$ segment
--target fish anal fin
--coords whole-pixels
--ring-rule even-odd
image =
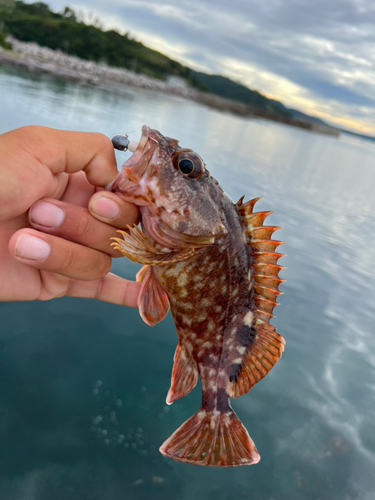
[[[139,276],[142,284],[137,303],[140,315],[145,323],[152,327],[164,319],[169,311],[170,305],[168,296],[164,289],[157,280],[151,266],[146,266],[141,269],[137,276],[137,281]]]
[[[137,263],[148,265],[160,265],[173,263],[190,258],[194,253],[194,249],[190,248],[184,249],[180,251],[169,251],[171,252],[162,251],[156,248],[154,243],[136,226],[133,227],[127,226],[129,232],[118,231],[122,236],[122,238],[112,238],[113,242],[111,245],[130,260]]]
[[[235,398],[245,394],[258,382],[268,374],[280,358],[284,349],[285,341],[280,335],[276,333],[275,328],[261,320],[255,319],[253,326],[254,335],[252,337],[251,343],[248,349],[243,355],[242,361],[240,366],[232,380],[230,380],[229,396]]]
[[[196,364],[192,357],[183,344],[179,343],[177,346],[174,357],[174,363],[172,371],[171,386],[167,394],[166,403],[171,404],[175,401],[185,396],[190,393],[192,389],[196,386],[198,378],[198,373]]]
[[[233,410],[223,413],[217,411],[207,412],[203,409],[182,424],[160,448],[162,454],[175,460],[196,465],[227,467],[232,466],[251,465],[259,462],[260,457],[253,441]]]

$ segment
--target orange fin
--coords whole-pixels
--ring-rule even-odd
[[[154,326],[165,318],[170,308],[169,299],[167,294],[164,289],[157,280],[151,266],[145,266],[137,273],[137,281],[143,283],[139,294],[137,303],[140,315],[145,323],[152,327]]]
[[[164,221],[160,218],[157,223],[157,227],[161,234],[167,236],[170,241],[178,248],[182,245],[182,248],[201,248],[209,246],[215,242],[215,239],[223,236],[228,234],[223,225],[219,234],[201,235],[192,235],[180,232],[173,229]]]
[[[245,394],[270,371],[280,358],[284,349],[285,341],[269,323],[273,315],[273,309],[278,305],[276,301],[278,296],[282,294],[278,289],[283,280],[278,277],[279,273],[284,267],[277,265],[278,260],[285,255],[275,252],[275,249],[284,242],[270,240],[272,233],[280,228],[272,226],[263,226],[264,221],[272,212],[253,212],[254,205],[261,198],[256,198],[246,203],[242,203],[242,197],[236,205],[245,226],[244,231],[247,236],[252,262],[250,269],[250,274],[252,294],[252,307],[245,323],[249,329],[239,346],[240,349],[245,347],[243,355],[240,351],[239,361],[232,365],[233,371],[229,374],[230,380],[229,396],[235,398]]]
[[[174,357],[174,363],[172,373],[171,386],[167,394],[166,403],[171,404],[175,401],[185,396],[190,393],[192,389],[196,386],[198,378],[198,373],[196,364],[192,357],[184,345],[179,343],[177,346]]]
[[[254,443],[233,410],[225,413],[216,412],[208,413],[202,409],[174,432],[170,438],[161,446],[160,451],[163,455],[179,461],[197,465],[210,466],[220,466],[224,467],[231,466],[249,465],[259,463],[260,457]]]
[[[134,262],[142,264],[155,265],[169,264],[190,258],[194,253],[194,249],[191,248],[176,252],[177,251],[164,252],[157,249],[152,241],[136,226],[133,227],[127,226],[129,233],[118,231],[124,238],[111,238],[114,242],[111,245],[129,259]]]
[[[230,376],[230,385],[228,391],[228,395],[234,399],[245,394],[271,370],[280,358],[284,349],[285,342],[283,338],[277,334],[274,327],[261,320],[258,319],[253,322],[252,335],[249,339],[251,343],[248,351],[244,353],[241,364],[231,366],[236,369]]]

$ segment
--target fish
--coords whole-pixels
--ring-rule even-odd
[[[190,393],[200,377],[202,392],[202,402],[200,410],[179,427],[160,447],[161,454],[175,460],[196,465],[226,467],[256,464],[261,459],[256,446],[231,406],[230,399],[244,395],[270,371],[281,357],[285,342],[270,323],[281,283],[279,259],[284,255],[275,251],[283,242],[271,239],[278,227],[262,225],[271,212],[254,212],[254,205],[260,198],[244,202],[244,196],[235,204],[210,174],[201,157],[191,149],[180,147],[179,142],[143,125],[140,142],[130,144],[133,154],[124,164],[119,174],[107,188],[124,200],[139,205],[142,226],[129,227],[111,244],[130,260],[143,265],[135,279],[142,284],[138,302],[140,315],[146,324],[153,326],[163,320],[170,309],[178,335],[170,386],[166,399],[168,405]],[[118,141],[124,151],[124,141]]]

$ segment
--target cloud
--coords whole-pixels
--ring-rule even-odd
[[[101,18],[107,28],[114,27],[123,32],[128,31],[139,40],[175,59],[198,70],[214,73],[224,74],[290,106],[297,106],[301,110],[367,133],[375,133],[375,118],[370,117],[375,107],[375,40],[374,36],[375,4],[369,0],[270,0],[224,0],[181,0],[177,3],[171,0],[158,1],[148,0],[109,0],[104,4],[98,1],[81,0],[70,5],[75,9],[91,10]],[[66,3],[61,0],[50,0],[51,7],[60,10]]]

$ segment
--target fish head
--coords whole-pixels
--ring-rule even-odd
[[[217,238],[227,234],[223,212],[223,197],[227,196],[215,180],[210,175],[201,157],[192,150],[180,147],[177,140],[164,136],[156,130],[143,126],[141,138],[133,154],[124,164],[121,171],[113,182],[107,187],[124,200],[139,205],[142,216],[142,226],[144,231],[158,243],[168,248],[197,247],[212,244]]]

